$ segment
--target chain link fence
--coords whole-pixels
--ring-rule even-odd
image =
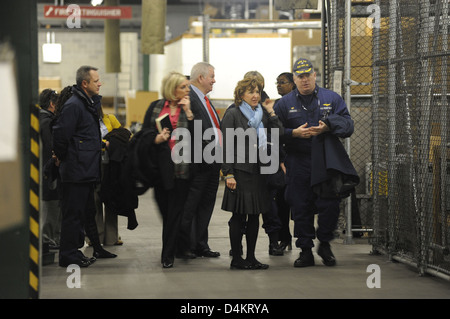
[[[450,82],[448,39],[449,23],[449,0],[379,0],[375,1],[353,1],[351,7],[351,74],[351,81],[344,78],[341,88],[351,86],[351,114],[355,121],[355,132],[348,143],[351,158],[361,177],[362,183],[357,190],[355,204],[352,200],[351,219],[343,218],[344,229],[362,229],[372,243],[374,252],[386,253],[393,259],[413,265],[422,275],[426,272],[449,278],[450,272],[450,181],[449,104]],[[339,83],[339,78],[348,66],[345,58],[349,51],[346,40],[346,0],[326,0],[327,17],[325,70],[324,85],[331,88]]]
[[[373,199],[371,186],[372,146],[372,57],[372,30],[366,9],[367,5],[361,3],[357,12],[352,14],[350,30],[350,45],[346,45],[345,37],[346,33],[346,19],[345,0],[324,1],[323,16],[326,27],[323,31],[324,41],[324,72],[323,85],[337,92],[346,98],[349,109],[355,124],[355,131],[346,146],[354,166],[360,176],[361,182],[349,200],[342,202],[341,214],[337,236],[351,240],[361,237],[366,238],[371,236],[373,232]],[[347,93],[348,84],[345,80],[346,70],[350,70],[351,84]],[[351,56],[351,64],[346,66],[346,56],[348,49]]]

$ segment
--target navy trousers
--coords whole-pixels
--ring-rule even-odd
[[[340,199],[324,199],[320,198],[313,192],[310,184],[311,180],[311,158],[310,154],[288,154],[285,163],[287,170],[287,184],[285,196],[287,201],[291,208],[292,219],[294,220],[294,237],[296,237],[296,247],[304,249],[314,247],[313,240],[317,237],[320,242],[330,242],[334,237],[334,230],[336,229],[340,210]],[[315,214],[318,214],[317,225],[317,231],[315,228]]]
[[[70,264],[79,262],[84,255],[78,249],[84,246],[85,228],[87,218],[94,218],[96,211],[94,197],[94,191],[95,183],[62,183],[62,197],[61,201],[62,217],[60,243],[60,251],[59,258],[60,262]]]

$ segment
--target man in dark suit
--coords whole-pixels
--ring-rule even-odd
[[[211,250],[208,244],[208,227],[214,208],[219,182],[220,163],[216,161],[205,161],[204,155],[199,161],[195,146],[193,144],[194,158],[192,180],[184,211],[179,238],[178,257],[182,258],[209,257],[219,257],[220,253]],[[213,145],[215,150],[220,150],[221,139],[220,122],[219,116],[206,95],[212,91],[215,80],[214,67],[208,63],[204,62],[200,62],[193,66],[190,76],[191,84],[190,98],[191,104],[191,108],[195,117],[195,125],[201,125],[202,143],[201,149],[202,155],[205,145]],[[205,140],[205,136],[211,136],[211,140]],[[204,134],[206,131],[215,134]],[[194,141],[199,139],[194,137]]]

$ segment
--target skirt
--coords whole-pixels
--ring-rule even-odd
[[[221,208],[223,210],[232,212],[238,214],[263,214],[269,211],[271,204],[266,175],[236,170],[234,173],[234,177],[236,181],[236,190],[230,190],[226,185]]]

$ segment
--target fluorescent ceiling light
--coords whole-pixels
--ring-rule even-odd
[[[103,2],[103,0],[91,0],[91,5],[94,6],[101,5]]]

